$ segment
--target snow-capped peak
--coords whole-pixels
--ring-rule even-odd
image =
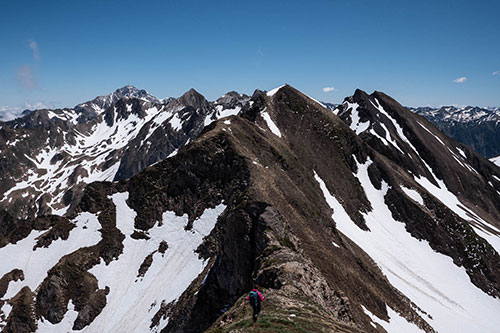
[[[90,101],[83,103],[79,104],[74,108],[77,110],[93,111],[98,113],[98,114],[105,110],[120,99],[123,98],[135,98],[152,103],[161,103],[161,101],[151,94],[145,90],[137,88],[131,85],[127,85],[117,89],[114,92],[107,95],[99,96]]]
[[[282,85],[267,92],[267,96],[271,97],[275,95],[278,91],[286,85],[285,83],[284,85]]]

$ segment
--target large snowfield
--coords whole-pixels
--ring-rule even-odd
[[[107,297],[107,305],[100,314],[85,331],[92,332],[122,332],[127,331],[144,332],[150,330],[151,320],[155,313],[159,310],[162,303],[167,304],[176,300],[203,270],[208,262],[199,258],[198,254],[194,252],[215,226],[218,217],[226,208],[222,204],[213,209],[207,209],[199,219],[195,221],[192,230],[184,230],[188,220],[187,215],[177,216],[172,212],[165,212],[163,216],[162,225],[156,225],[147,233],[151,238],[147,240],[134,240],[130,236],[134,230],[134,220],[136,213],[126,203],[128,192],[113,195],[112,199],[117,208],[117,226],[125,235],[123,254],[116,260],[107,265],[103,262],[89,271],[98,278],[100,288],[109,287],[111,291]],[[166,241],[169,247],[164,255],[158,252],[153,255],[153,261],[144,277],[138,277],[138,269],[146,257],[158,248],[161,241]],[[168,322],[168,317],[155,330],[160,331]]]
[[[218,217],[226,207],[222,204],[213,209],[207,209],[200,218],[195,221],[192,230],[184,230],[188,220],[187,216],[177,216],[172,212],[165,212],[163,216],[162,225],[157,224],[149,232],[150,240],[134,240],[130,236],[134,230],[134,219],[137,213],[129,208],[126,202],[129,193],[119,193],[112,196],[113,201],[117,208],[117,226],[125,236],[123,252],[118,259],[107,265],[103,262],[89,271],[98,278],[100,288],[109,287],[111,292],[107,295],[107,305],[99,315],[84,331],[93,332],[120,332],[129,331],[144,332],[150,330],[151,320],[155,313],[159,310],[162,303],[167,304],[176,300],[199,274],[203,271],[207,262],[199,258],[198,254],[194,252],[201,243],[204,237],[209,234],[215,225]],[[158,248],[161,241],[167,241],[168,248],[164,254],[157,252],[153,255],[153,262],[143,277],[138,277],[138,270],[145,258]],[[154,330],[159,332],[168,322],[168,318],[164,318]]]
[[[123,253],[115,260],[106,265],[103,261],[88,271],[98,278],[99,288],[109,287],[109,293],[106,297],[106,305],[102,311],[90,325],[79,332],[158,332],[168,324],[168,317],[161,318],[159,325],[151,328],[151,320],[163,304],[175,302],[207,265],[208,261],[201,259],[195,251],[215,226],[218,217],[226,207],[222,204],[212,209],[206,209],[200,218],[195,219],[192,230],[185,230],[188,220],[187,215],[180,216],[168,211],[163,214],[162,221],[148,231],[149,240],[137,240],[130,237],[134,230],[134,219],[137,213],[127,205],[128,192],[114,194],[111,198],[116,206],[117,226],[125,236]],[[29,236],[15,244],[10,244],[0,249],[0,255],[3,259],[3,263],[0,267],[0,276],[16,268],[23,269],[25,276],[24,281],[11,282],[3,300],[14,296],[22,287],[27,286],[32,290],[36,289],[47,275],[39,272],[46,272],[57,263],[60,258],[82,247],[94,245],[100,241],[99,225],[96,214],[82,213],[75,220],[76,227],[71,231],[68,241],[56,240],[47,248],[38,248],[32,251],[37,239],[45,231],[33,231]],[[42,318],[38,321],[38,332],[72,332],[73,323],[78,314],[70,300],[66,314],[60,323],[52,324]],[[143,276],[139,276],[139,269],[145,258],[153,253],[153,262]],[[164,253],[158,251],[161,242],[166,242],[168,247]],[[3,309],[7,313],[11,310],[7,302]]]
[[[333,210],[332,218],[336,223],[337,229],[363,249],[377,264],[389,280],[391,284],[433,318],[420,314],[437,332],[463,333],[478,332],[498,332],[500,325],[500,300],[488,295],[472,284],[464,268],[456,266],[450,257],[434,252],[427,241],[420,241],[414,238],[406,231],[404,223],[395,220],[384,201],[384,197],[388,189],[388,185],[383,183],[381,190],[377,190],[370,181],[367,170],[372,161],[368,160],[365,164],[358,164],[357,176],[374,210],[363,215],[370,231],[363,231],[354,223],[338,200],[332,195],[319,175],[315,173],[315,177],[320,186],[326,201]],[[386,324],[379,323],[390,332],[409,332],[410,330],[401,330],[401,319],[396,318],[393,310],[388,312],[391,320]],[[419,201],[414,190],[406,191],[414,200]],[[417,327],[411,324],[412,330]]]

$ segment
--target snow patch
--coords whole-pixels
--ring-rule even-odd
[[[5,318],[9,318],[8,317],[12,309],[12,307],[8,302],[4,302],[3,306],[1,307],[0,311],[3,312]],[[1,319],[0,321],[1,323]]]
[[[346,102],[347,104],[347,109],[351,109],[351,121],[350,128],[358,135],[368,129],[370,125],[370,122],[366,121],[367,122],[360,122],[360,119],[358,110],[357,110],[359,106],[357,103],[352,103]]]
[[[282,85],[267,92],[267,96],[271,97],[275,95],[279,90],[285,86],[286,85]]]
[[[206,116],[205,120],[204,121],[204,126],[208,125],[213,121],[227,117],[234,115],[236,115],[241,111],[241,107],[239,106],[238,106],[234,108],[223,109],[224,105],[216,105],[215,107],[215,111],[212,116],[213,117]]]
[[[237,108],[224,109],[220,108],[220,110],[216,108],[217,112],[217,119],[219,119],[234,115],[236,115],[241,111],[241,107],[239,106],[235,107]]]
[[[128,331],[145,332],[150,330],[151,320],[163,302],[167,304],[176,301],[191,283],[204,269],[208,262],[199,258],[198,254],[194,252],[215,226],[218,216],[224,211],[225,206],[221,204],[212,209],[206,209],[201,217],[194,221],[193,230],[184,230],[188,220],[187,215],[177,216],[172,212],[168,211],[163,214],[162,225],[157,224],[148,232],[149,240],[136,240],[130,237],[134,230],[134,221],[136,214],[127,204],[128,192],[114,194],[111,198],[116,206],[116,218],[117,226],[125,236],[123,252],[117,260],[113,261],[108,265],[102,262],[89,271],[98,278],[100,288],[109,287],[110,291],[107,297],[107,305],[86,330],[93,332],[123,332]],[[138,270],[145,258],[158,248],[161,241],[167,242],[168,248],[164,254],[157,252],[153,255],[153,262],[143,277],[137,278]],[[158,332],[168,324],[168,318],[157,328]]]
[[[467,157],[464,151],[458,147],[455,147],[464,158],[468,158]]]
[[[178,115],[178,113],[175,113],[170,120],[170,124],[172,128],[175,131],[179,131],[181,128],[182,130],[182,122]]]
[[[267,111],[265,111],[261,113],[261,114],[263,118],[266,122],[267,126],[268,126],[272,133],[281,138],[282,137],[281,133],[279,129],[273,121]]]
[[[177,155],[178,151],[178,149],[176,149],[168,155],[167,158],[173,157],[173,156]]]
[[[490,157],[490,161],[500,167],[500,154],[499,156],[491,158]],[[498,177],[494,176],[496,179],[500,181],[500,179]]]
[[[401,188],[405,193],[405,194],[413,200],[417,202],[421,205],[423,206],[424,205],[424,201],[419,192],[413,189],[408,188],[403,186],[401,186]]]
[[[379,135],[378,136],[378,132],[377,134],[373,128],[371,129],[370,129],[369,133],[376,137],[380,139],[385,146],[389,146],[389,144],[387,140],[383,137]]]

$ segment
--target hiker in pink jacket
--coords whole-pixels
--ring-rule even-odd
[[[264,299],[264,298],[260,292],[258,290],[256,285],[252,291],[250,291],[249,296],[245,300],[249,300],[251,307],[252,305],[253,313],[253,321],[256,322],[256,321],[261,309],[261,303]]]

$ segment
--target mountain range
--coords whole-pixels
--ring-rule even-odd
[[[467,144],[483,156],[489,158],[500,156],[500,108],[482,108],[469,106],[465,107],[443,106],[439,108],[424,107],[408,108],[412,111],[426,118],[439,128],[443,132],[461,142]]]
[[[22,117],[2,124],[0,130],[0,191],[3,195],[0,206],[15,216],[24,218],[53,213],[64,214],[75,196],[79,195],[84,185],[95,181],[112,181],[130,177],[146,167],[176,153],[179,148],[198,135],[205,125],[218,118],[238,113],[244,103],[248,102],[250,97],[231,92],[214,102],[209,102],[193,89],[176,99],[170,98],[160,101],[145,91],[127,85],[106,96],[101,96],[70,109],[38,110]]]
[[[0,254],[4,260],[0,274],[0,324],[4,332],[144,332],[202,332],[280,331],[313,332],[496,332],[500,324],[500,168],[468,146],[446,135],[425,118],[381,92],[356,91],[339,105],[326,106],[288,85],[268,91],[256,90],[251,97],[231,91],[212,103],[192,89],[180,97],[161,100],[129,86],[69,109],[39,110],[0,125]],[[245,297],[255,283],[265,295],[264,308],[258,322],[254,324]]]

